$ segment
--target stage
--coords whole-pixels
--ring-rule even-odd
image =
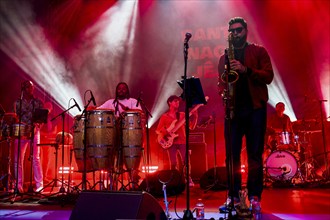
[[[330,184],[326,182],[320,182],[301,186],[292,186],[286,187],[282,186],[270,187],[265,188],[262,201],[262,210],[261,219],[283,219],[287,220],[310,219],[330,219]],[[55,220],[65,220],[69,219],[78,196],[82,192],[75,194],[59,194],[50,198],[46,198],[48,189],[45,189],[45,192],[41,195],[18,197],[16,201],[12,204],[3,195],[0,205],[0,219],[4,219]],[[88,207],[78,207],[77,211],[94,206],[87,212],[96,214],[101,211],[94,207],[105,207],[107,213],[104,219],[113,218],[117,218],[118,213],[131,212],[135,203],[135,199],[130,199],[132,194],[140,195],[140,193],[120,191],[122,192],[96,191],[90,195],[87,203]],[[197,199],[201,198],[205,206],[205,219],[216,219],[229,217],[219,213],[218,208],[225,200],[227,196],[225,190],[217,191],[210,190],[206,192],[200,188],[198,184],[189,189],[190,198],[189,203],[189,209],[193,212]],[[186,189],[179,194],[168,196],[169,210],[172,219],[179,219],[183,217],[184,211],[187,207],[187,198]],[[150,210],[153,206],[161,206],[165,213],[164,198],[151,196],[159,204],[148,203],[147,205]],[[100,195],[114,200],[107,203],[109,204],[104,204],[101,199],[95,197]],[[112,209],[114,203],[118,203],[118,201],[128,201],[115,205],[119,208]],[[121,197],[110,197],[116,194]],[[133,213],[131,219],[136,219]]]

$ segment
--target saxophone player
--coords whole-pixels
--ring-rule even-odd
[[[266,120],[268,95],[267,85],[273,81],[274,74],[270,58],[265,48],[261,46],[247,41],[248,30],[247,23],[242,17],[234,17],[228,23],[229,27],[228,32],[234,38],[228,48],[233,48],[233,57],[222,55],[219,60],[218,71],[221,76],[225,71],[225,66],[228,69],[237,73],[238,77],[237,81],[232,85],[234,97],[232,97],[234,105],[232,117],[226,117],[225,124],[226,165],[228,173],[228,181],[231,176],[233,181],[229,181],[229,190],[228,197],[224,205],[219,207],[220,212],[227,212],[240,203],[239,194],[241,187],[241,164],[240,157],[242,146],[242,139],[245,135],[248,161],[248,180],[247,185],[249,204],[250,210],[255,214],[261,213],[261,197],[263,189],[263,161],[262,156],[264,148],[264,139],[266,128],[267,118]],[[218,85],[225,87],[227,82],[221,81]]]

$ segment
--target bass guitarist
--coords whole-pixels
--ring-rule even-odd
[[[184,167],[185,163],[186,142],[185,123],[185,116],[184,112],[179,112],[180,100],[182,99],[175,95],[171,95],[167,100],[167,103],[170,109],[160,117],[159,123],[157,127],[156,132],[158,136],[158,141],[163,148],[167,150],[170,162],[170,169],[177,169],[181,173]],[[189,127],[192,131],[196,127],[198,116],[197,108],[194,108],[190,113]],[[190,176],[189,179],[189,184],[191,187],[195,186]],[[177,160],[179,157],[180,161]],[[189,163],[189,168],[191,167]]]

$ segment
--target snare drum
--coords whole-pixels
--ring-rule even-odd
[[[295,175],[298,169],[298,164],[296,159],[294,155],[289,152],[285,151],[274,151],[274,152],[270,154],[266,161],[266,170],[272,179],[277,180],[291,180]]]
[[[122,139],[123,155],[126,168],[130,170],[137,170],[139,167],[141,159],[143,142],[143,124],[142,120],[143,116],[142,112],[139,110],[131,110],[122,113],[122,121],[121,125],[123,138]]]
[[[31,138],[32,131],[32,127],[31,125],[23,124],[13,124],[12,127],[12,136],[16,138],[18,138],[20,136],[21,139],[27,139]]]
[[[92,160],[93,168],[96,170],[111,170],[114,166],[114,159],[116,155],[116,150],[114,146],[115,132],[115,120],[114,111],[106,109],[99,109],[95,110],[87,111],[86,139],[87,145],[87,153]]]

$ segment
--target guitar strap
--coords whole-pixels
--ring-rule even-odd
[[[180,118],[180,112],[176,112],[176,118],[178,122]]]

